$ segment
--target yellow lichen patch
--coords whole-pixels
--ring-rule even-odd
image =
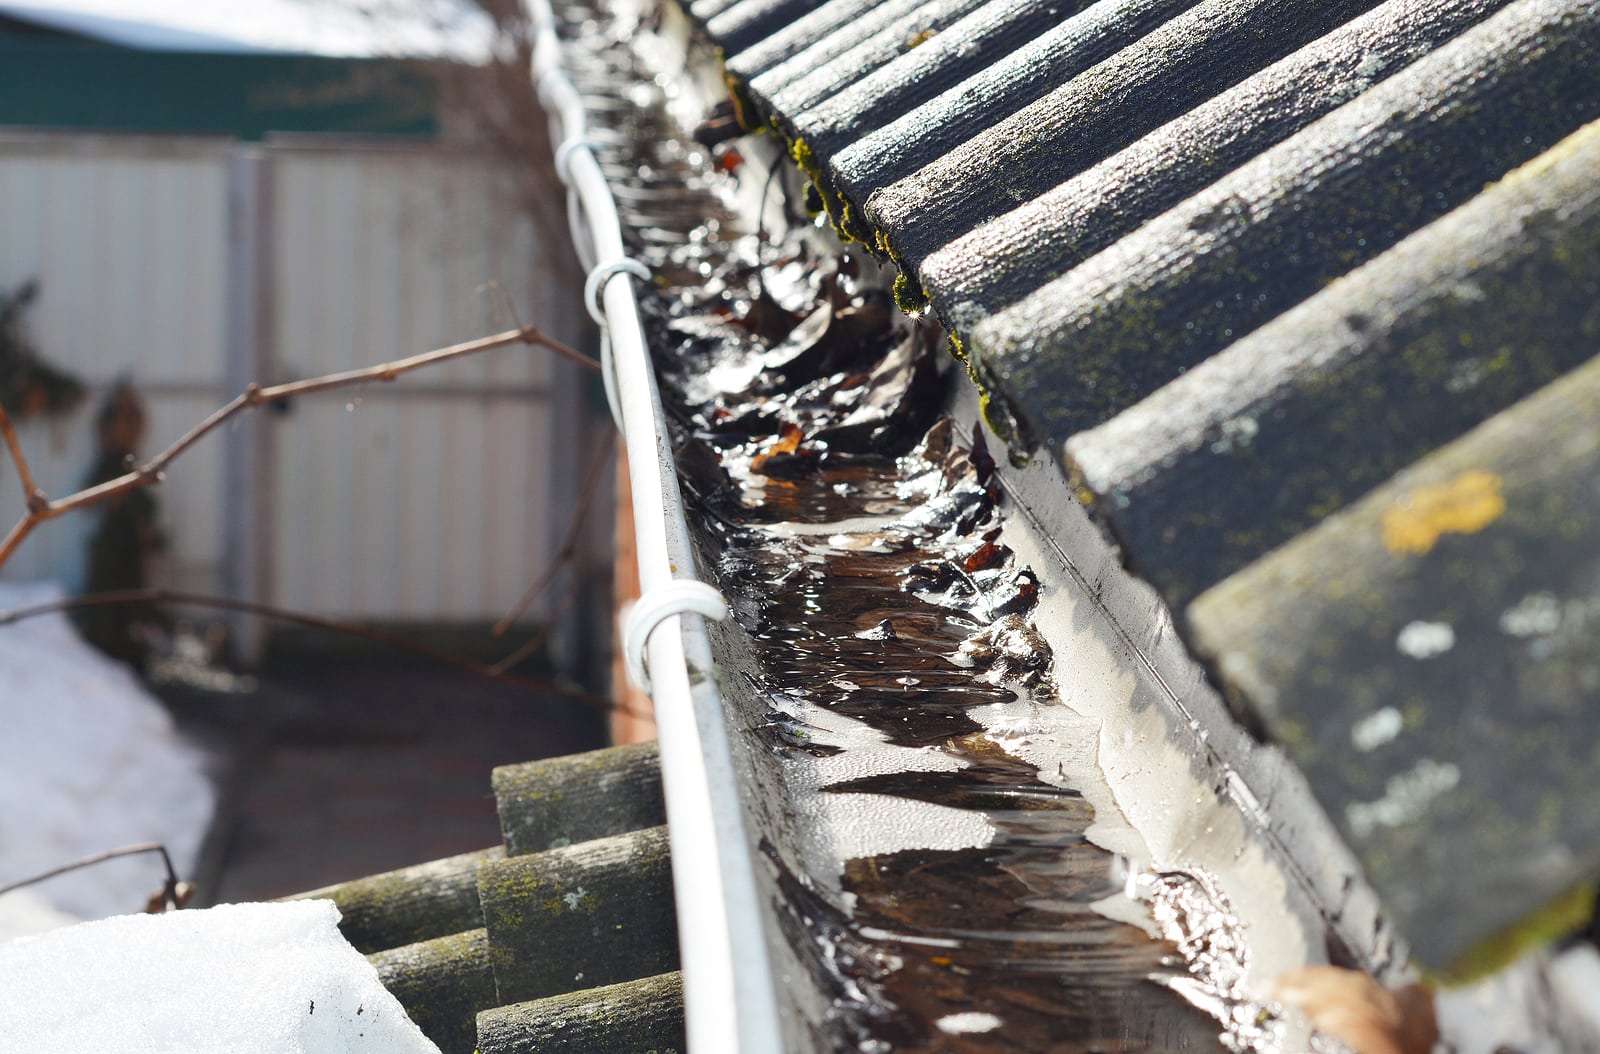
[[[1418,488],[1383,513],[1381,525],[1384,546],[1394,555],[1421,555],[1431,551],[1441,536],[1449,533],[1470,534],[1481,530],[1497,519],[1505,510],[1501,478],[1492,472],[1476,469],[1463,472],[1447,482]]]

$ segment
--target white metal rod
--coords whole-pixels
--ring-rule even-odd
[[[772,973],[749,840],[744,827],[722,701],[711,678],[712,660],[702,618],[687,614],[668,619],[649,639],[648,659],[659,731],[684,984],[688,1049],[694,1054],[778,1052],[782,1048]],[[641,587],[643,593],[676,579],[695,579],[694,563],[671,449],[630,276],[620,275],[606,281],[600,297],[615,370],[615,388],[631,482]],[[547,0],[529,0],[537,32],[534,73],[560,143],[586,133],[586,117],[580,93],[562,71],[554,17]],[[625,253],[620,221],[601,169],[588,147],[570,150],[566,170],[598,265],[621,260]]]

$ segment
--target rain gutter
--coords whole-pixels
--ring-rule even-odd
[[[695,1053],[779,1051],[781,1044],[771,964],[768,959],[754,869],[740,805],[721,696],[712,677],[713,663],[704,617],[725,617],[726,609],[713,589],[697,579],[673,456],[632,282],[617,278],[649,275],[642,266],[626,257],[616,204],[592,149],[582,97],[563,70],[555,16],[546,0],[529,0],[535,35],[533,73],[557,143],[556,167],[568,190],[569,215],[578,256],[588,270],[586,301],[602,330],[603,373],[612,410],[622,434],[631,481],[641,595],[625,625],[624,646],[634,678],[645,680],[656,710],[678,921],[688,1049]]]

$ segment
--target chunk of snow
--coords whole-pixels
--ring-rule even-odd
[[[338,909],[329,901],[228,905],[202,910],[114,917],[0,945],[0,1032],[5,1048],[67,1054],[113,1051],[154,1054],[226,1051],[230,1054],[340,1054],[367,1051],[401,1054],[438,1054],[438,1050],[409,1019],[396,999],[382,987],[374,967],[338,933]]]
[[[205,770],[206,754],[181,736],[167,712],[127,668],[83,643],[64,614],[48,614],[0,627],[0,793],[0,884],[112,848],[150,840],[166,844],[182,877],[188,879],[214,807],[214,790]],[[57,914],[26,911],[14,901],[21,893],[0,896],[0,939],[37,931],[66,914],[76,918],[98,918],[142,909],[148,896],[161,887],[165,875],[158,856],[141,854],[53,878],[30,889]],[[0,584],[0,612],[61,598],[61,589],[54,584]]]

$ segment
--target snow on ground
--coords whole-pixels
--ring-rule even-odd
[[[64,614],[49,614],[0,627],[0,885],[82,857],[133,843],[156,840],[167,845],[181,878],[189,878],[214,809],[214,790],[206,772],[207,756],[178,732],[168,714],[128,669],[83,643]],[[0,897],[0,940],[57,926],[69,919],[90,919],[142,910],[149,895],[161,887],[165,874],[157,855],[142,855],[97,865]],[[0,612],[59,598],[62,590],[52,584],[22,585],[0,583]]]
[[[327,900],[227,906],[208,909],[105,919],[2,945],[0,952],[0,1051],[47,1051],[51,1054],[168,1054],[213,1051],[231,1054],[439,1054],[380,983],[375,970],[338,932],[338,910]]]

